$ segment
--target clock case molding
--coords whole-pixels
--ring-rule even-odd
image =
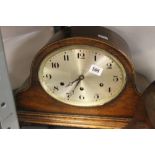
[[[20,123],[28,123],[46,125],[54,125],[70,127],[87,128],[130,128],[134,124],[136,124],[135,128],[149,128],[152,126],[148,120],[144,105],[142,101],[142,95],[137,90],[135,83],[135,73],[134,68],[132,64],[129,50],[128,46],[124,40],[120,36],[113,32],[105,28],[101,27],[80,27],[63,27],[58,31],[55,34],[51,39],[49,43],[40,50],[34,59],[31,67],[31,71],[30,76],[21,88],[16,91],[15,96],[18,114]],[[72,45],[87,45],[97,47],[105,50],[110,53],[118,59],[123,65],[126,71],[127,77],[127,81],[125,87],[121,93],[114,99],[105,105],[93,107],[81,107],[73,106],[62,103],[51,97],[44,91],[40,84],[38,77],[38,73],[39,67],[43,59],[50,53],[55,50],[65,46],[69,46]],[[139,110],[138,116],[136,113],[138,108]]]

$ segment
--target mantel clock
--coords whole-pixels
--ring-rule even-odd
[[[142,111],[137,118],[139,118],[136,124],[137,128],[149,128],[149,124],[146,120],[146,115],[141,98],[142,94],[138,93],[135,83],[135,73],[127,44],[119,35],[103,27],[62,27],[52,38],[49,43],[40,50],[36,56],[32,64],[30,76],[25,84],[16,93],[16,98],[19,120],[24,123],[40,124],[45,125],[52,125],[69,127],[88,128],[128,128],[133,122],[137,108],[140,104]]]

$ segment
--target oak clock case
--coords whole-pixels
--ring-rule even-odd
[[[66,27],[57,32],[48,45],[42,48],[34,60],[31,69],[31,74],[28,80],[21,89],[16,92],[16,99],[19,118],[21,123],[27,123],[47,125],[52,125],[83,128],[126,128],[132,121],[136,111],[137,105],[141,103],[141,94],[136,90],[134,78],[135,75],[133,66],[130,60],[128,46],[122,38],[113,32],[102,27]],[[138,125],[142,128],[147,128],[147,124],[145,121],[145,114],[138,117],[140,121]]]

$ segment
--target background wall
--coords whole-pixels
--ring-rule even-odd
[[[31,63],[38,50],[45,45],[53,34],[53,28],[51,27],[2,27],[2,32],[4,44],[5,51],[7,60],[8,68],[9,73],[12,86],[14,88],[20,87],[23,82],[25,81],[29,74]],[[124,27],[116,26],[118,27],[113,26],[115,27],[107,27],[110,29],[114,31],[124,38],[127,42],[130,48],[133,61],[136,71],[140,72],[141,74],[145,75],[150,82],[154,80],[155,80],[155,27]]]
[[[51,37],[53,33],[53,28],[51,27],[2,27],[2,33],[4,44],[5,52],[8,66],[8,70],[11,82],[13,89],[20,87],[25,80],[26,80],[29,75],[30,71],[30,67],[33,59],[36,54],[40,48],[42,48],[48,41]]]

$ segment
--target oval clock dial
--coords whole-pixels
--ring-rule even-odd
[[[97,106],[102,105],[110,101],[115,98],[120,94],[124,87],[126,83],[126,73],[124,68],[120,61],[113,56],[109,53],[102,49],[90,46],[84,45],[74,45],[72,46],[67,46],[50,53],[47,57],[45,57],[41,63],[38,74],[40,83],[42,87],[49,95],[57,100],[70,105],[79,106],[87,106],[85,107],[93,106]]]

